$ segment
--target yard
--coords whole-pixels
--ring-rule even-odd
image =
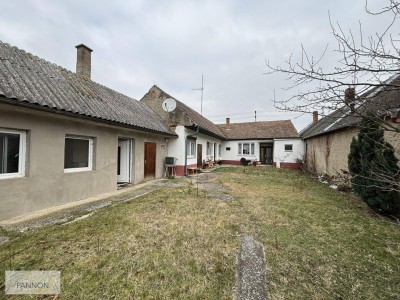
[[[202,189],[197,197],[196,185],[179,178],[185,184],[176,188],[165,188],[136,199],[97,210],[91,217],[66,225],[54,225],[22,233],[4,232],[17,239],[0,246],[0,283],[4,283],[4,270],[61,270],[62,288],[61,299],[232,299],[234,294],[235,264],[240,233],[247,233],[264,244],[268,270],[267,275],[268,289],[272,299],[398,299],[400,292],[400,225],[374,214],[356,197],[333,190],[326,185],[289,170],[269,168],[234,167],[220,169],[215,173],[202,177],[201,189],[206,182],[214,184],[214,190]],[[227,191],[217,192],[219,183],[223,185]]]

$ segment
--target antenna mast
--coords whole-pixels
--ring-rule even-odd
[[[201,91],[201,117],[202,115],[202,110],[203,94],[204,88],[203,73],[202,76],[202,81],[201,88],[194,88],[191,90],[197,90]]]

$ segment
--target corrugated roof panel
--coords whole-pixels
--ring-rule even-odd
[[[87,116],[106,120],[147,130],[169,134],[174,134],[168,126],[152,111],[138,101],[92,81],[83,78],[63,68],[17,48],[4,43],[0,41],[0,95],[19,101],[26,101],[30,103]]]

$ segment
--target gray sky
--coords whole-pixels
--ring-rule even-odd
[[[386,19],[365,15],[363,0],[341,0],[331,1],[309,0],[219,1],[215,0],[189,1],[178,0],[160,1],[149,0],[129,1],[40,0],[10,1],[2,0],[0,14],[0,40],[18,47],[75,72],[76,52],[75,45],[83,43],[92,48],[92,80],[139,100],[155,83],[168,93],[200,112],[200,92],[191,89],[200,87],[202,73],[205,80],[203,115],[215,122],[221,123],[229,116],[232,122],[254,121],[254,111],[257,110],[258,120],[292,119],[299,131],[311,121],[310,115],[297,117],[293,114],[278,113],[272,102],[275,88],[277,97],[284,98],[296,92],[281,90],[289,84],[283,76],[262,74],[266,72],[265,59],[276,65],[282,65],[291,53],[299,53],[301,43],[313,54],[318,56],[329,43],[328,54],[324,62],[328,66],[333,66],[337,60],[336,45],[332,38],[328,17],[329,10],[332,20],[341,24],[344,29],[351,28],[357,30],[360,19],[366,33],[372,34],[385,24]],[[369,1],[372,7],[380,7],[385,1]]]

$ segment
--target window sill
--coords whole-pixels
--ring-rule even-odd
[[[64,173],[72,173],[85,172],[92,171],[92,169],[90,168],[74,168],[70,169],[64,169]]]
[[[17,173],[11,173],[7,174],[0,174],[0,180],[8,179],[19,178],[25,177],[25,174]]]
[[[284,152],[293,152],[293,150],[284,150]]]
[[[187,156],[188,159],[196,158],[196,156]]]

